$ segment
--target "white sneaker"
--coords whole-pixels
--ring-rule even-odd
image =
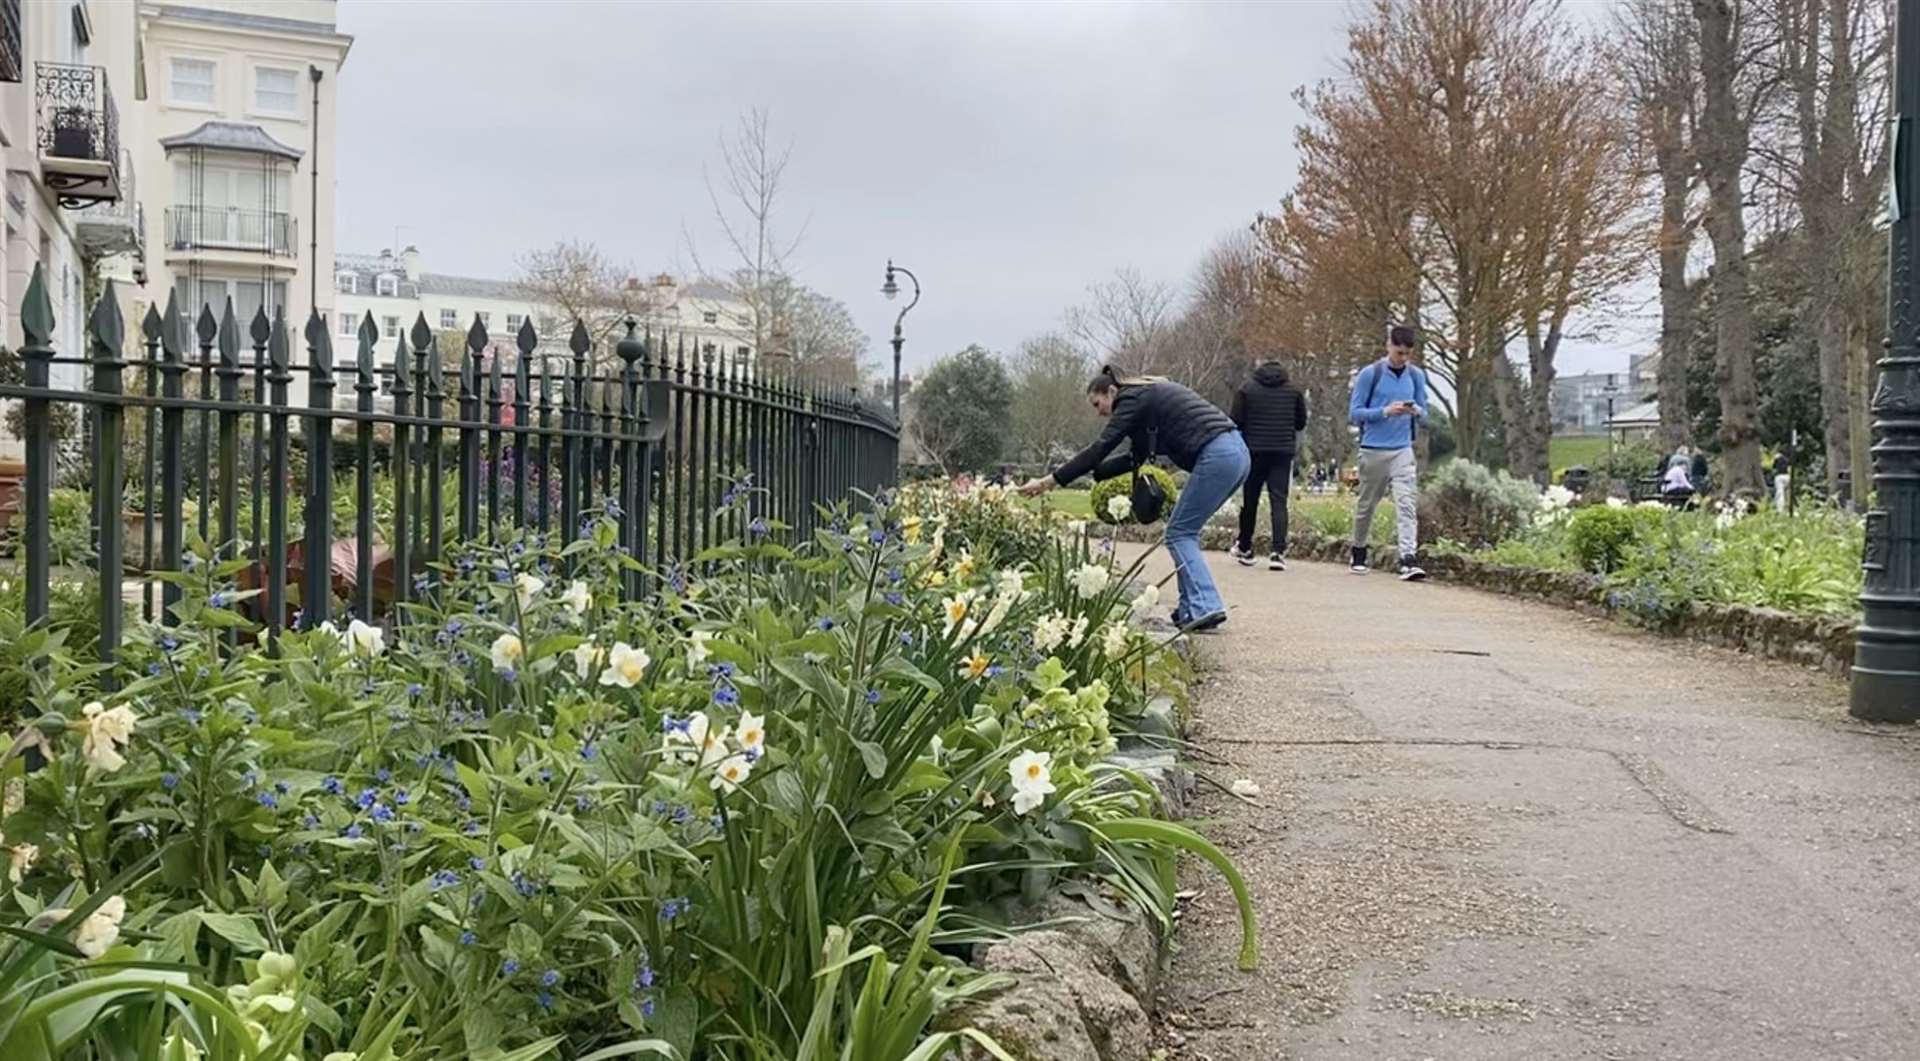
[[[1255,562],[1254,555],[1250,549],[1244,549],[1236,543],[1229,550],[1230,555],[1242,566],[1252,566]]]
[[[1271,571],[1285,572],[1287,569],[1287,564],[1283,555],[1277,552],[1269,555],[1268,568]]]
[[[1415,582],[1427,580],[1427,573],[1410,558],[1403,558],[1399,565],[1399,578],[1403,581]]]

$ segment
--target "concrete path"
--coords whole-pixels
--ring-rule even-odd
[[[1200,642],[1213,668],[1200,693],[1198,742],[1214,776],[1258,783],[1257,807],[1214,792],[1200,801],[1201,826],[1243,866],[1259,907],[1264,962],[1254,975],[1235,971],[1237,928],[1230,894],[1218,878],[1191,868],[1179,951],[1161,1003],[1160,1043],[1177,1059],[1392,1061],[1396,1059],[1920,1059],[1920,732],[1864,727],[1845,716],[1845,686],[1814,673],[1652,637],[1549,607],[1436,583],[1414,585],[1305,562],[1280,575],[1208,554],[1231,608],[1228,626]]]

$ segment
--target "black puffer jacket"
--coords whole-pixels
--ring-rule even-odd
[[[1057,483],[1063,486],[1097,468],[1096,478],[1105,479],[1132,470],[1150,453],[1169,458],[1181,469],[1191,471],[1203,447],[1217,436],[1236,429],[1231,419],[1217,407],[1186,386],[1168,380],[1120,386],[1109,421],[1096,441],[1053,473]],[[1131,441],[1131,453],[1102,461],[1124,440]]]
[[[1280,365],[1270,362],[1258,366],[1233,397],[1231,417],[1241,430],[1250,451],[1292,453],[1297,452],[1297,436],[1308,424],[1308,411],[1303,393],[1289,382],[1286,372]]]

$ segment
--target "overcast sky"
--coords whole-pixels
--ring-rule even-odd
[[[778,225],[805,237],[792,262],[803,282],[844,301],[871,338],[870,357],[887,356],[894,311],[877,293],[889,256],[921,276],[925,296],[906,321],[908,370],[975,341],[1003,353],[1049,327],[1097,281],[1124,265],[1184,287],[1206,245],[1279,202],[1293,179],[1294,88],[1332,74],[1344,45],[1345,0],[1238,3],[670,3],[340,0],[338,23],[356,39],[339,85],[338,246],[345,253],[416,243],[428,271],[510,278],[524,253],[562,239],[590,241],[637,273],[691,271],[690,239],[704,261],[724,260],[702,174],[718,168],[720,138],[748,108],[764,107],[792,152]],[[1637,333],[1571,352],[1562,369],[1622,370]]]

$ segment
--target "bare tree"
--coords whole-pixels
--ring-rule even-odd
[[[732,136],[721,138],[720,173],[705,173],[709,200],[732,262],[724,267],[704,261],[689,236],[689,250],[699,271],[718,280],[729,289],[729,294],[747,307],[745,324],[726,323],[737,332],[738,341],[750,343],[756,354],[767,350],[792,289],[787,283],[788,261],[800,244],[805,230],[789,239],[778,233],[775,220],[792,147],[774,143],[767,110],[755,107],[742,116]]]
[[[844,388],[858,385],[865,374],[869,337],[860,329],[843,303],[783,277],[775,303],[781,308],[768,352],[787,355],[795,371],[803,378]]]
[[[1696,151],[1708,194],[1706,225],[1714,261],[1710,279],[1716,335],[1716,381],[1721,407],[1720,444],[1725,486],[1730,490],[1764,490],[1760,468],[1758,400],[1753,338],[1752,292],[1747,260],[1747,188],[1745,179],[1754,122],[1768,94],[1768,81],[1753,59],[1765,52],[1756,23],[1754,0],[1690,0],[1696,25],[1703,97]]]
[[[1064,320],[1068,332],[1105,361],[1132,372],[1157,372],[1164,366],[1170,351],[1170,340],[1176,318],[1177,295],[1173,287],[1163,282],[1148,280],[1132,266],[1117,269],[1110,279],[1090,286],[1088,303],[1069,309]]]
[[[656,322],[664,304],[651,285],[641,283],[631,271],[610,261],[593,243],[561,241],[548,248],[526,254],[520,259],[517,285],[535,313],[535,325],[544,340],[565,342],[576,319],[584,324],[600,358],[611,357],[611,348],[623,331],[623,323],[631,317],[644,324]]]
[[[1009,366],[1014,391],[1010,425],[1014,450],[1022,459],[1050,463],[1061,462],[1094,435],[1095,417],[1085,398],[1087,383],[1094,371],[1093,358],[1075,339],[1060,332],[1049,332],[1024,340]]]
[[[1630,0],[1617,12],[1612,64],[1635,118],[1643,156],[1652,162],[1651,176],[1658,187],[1658,226],[1655,247],[1661,315],[1657,393],[1661,416],[1660,437],[1662,445],[1672,450],[1688,442],[1692,433],[1685,392],[1693,308],[1686,266],[1698,227],[1698,213],[1690,207],[1699,172],[1692,145],[1699,117],[1699,74],[1697,44],[1687,0]]]

